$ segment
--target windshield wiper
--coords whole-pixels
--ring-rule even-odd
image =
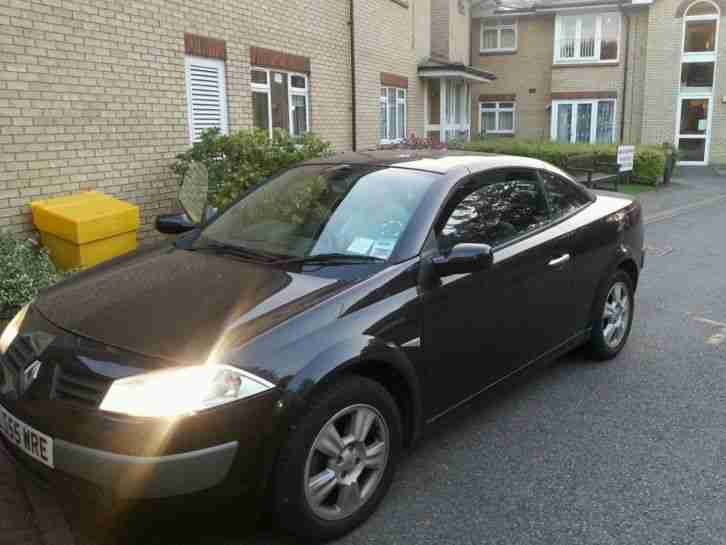
[[[339,253],[327,253],[325,254],[319,254],[298,258],[284,259],[272,262],[275,265],[302,264],[339,264],[372,263],[382,263],[387,260],[378,257],[363,255],[359,255]]]
[[[270,263],[279,261],[281,256],[274,254],[247,248],[230,244],[220,243],[215,242],[189,248],[190,251],[212,251],[216,253],[230,255],[252,261]]]

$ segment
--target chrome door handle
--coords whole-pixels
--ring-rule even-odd
[[[565,264],[566,263],[570,260],[570,254],[565,254],[549,261],[548,265],[554,267]]]

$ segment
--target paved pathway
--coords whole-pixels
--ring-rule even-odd
[[[661,187],[656,191],[642,193],[638,197],[643,205],[646,218],[662,214],[667,211],[676,209],[696,203],[705,202],[726,194],[726,176],[719,176],[709,167],[681,167],[677,175],[669,185]]]
[[[18,481],[16,473],[12,469],[7,459],[7,455],[0,446],[0,545],[42,545],[39,532],[35,524],[31,506]]]
[[[0,545],[73,545],[74,541],[59,505],[53,497],[31,480],[20,478],[3,447],[0,447]]]

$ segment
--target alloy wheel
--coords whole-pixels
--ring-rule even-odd
[[[616,282],[611,288],[606,299],[603,314],[602,326],[603,330],[603,337],[608,347],[613,350],[617,348],[623,340],[627,332],[630,318],[631,307],[630,294],[626,285],[622,282]]]
[[[305,467],[305,495],[308,505],[315,515],[325,520],[339,520],[353,515],[372,497],[381,481],[388,463],[390,444],[390,433],[384,418],[378,410],[369,405],[359,404],[343,409],[326,422],[313,443]]]

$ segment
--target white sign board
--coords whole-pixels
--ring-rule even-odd
[[[633,167],[635,151],[635,146],[629,145],[623,145],[618,147],[617,158],[617,162],[620,167],[620,172],[625,172],[632,171]]]

